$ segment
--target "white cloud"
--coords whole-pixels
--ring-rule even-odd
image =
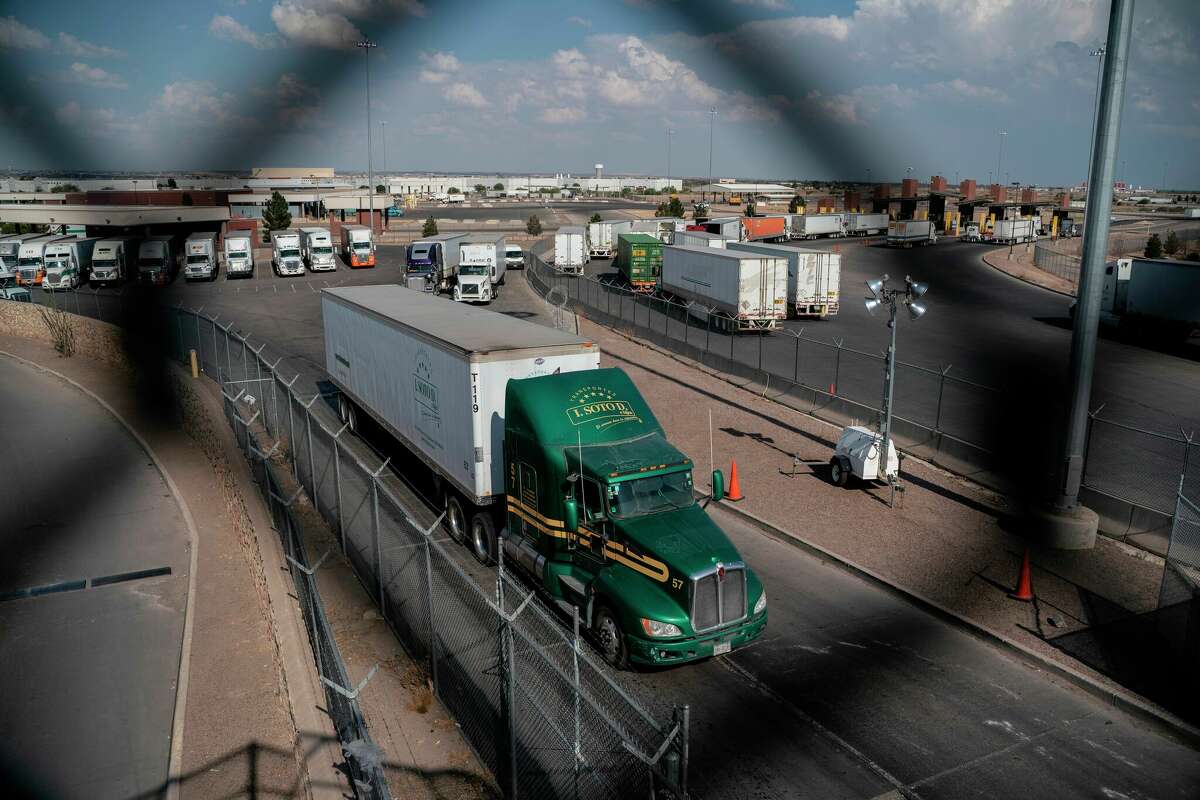
[[[734,5],[755,6],[770,10],[782,10],[791,6],[786,0],[733,0]]]
[[[282,2],[274,5],[271,10],[271,17],[280,34],[294,44],[332,49],[348,49],[364,38],[363,34],[344,14],[325,11],[291,2]],[[337,1],[328,5],[338,6]]]
[[[419,53],[420,60],[432,71],[450,73],[460,71],[462,64],[452,52],[443,52],[439,51],[430,53],[426,52]]]
[[[229,15],[217,15],[212,18],[208,27],[209,33],[217,39],[244,44],[256,49],[268,49],[274,47],[277,42],[275,37],[268,35],[261,35],[243,25]]]
[[[998,103],[1008,102],[1009,98],[1004,91],[991,87],[970,83],[960,78],[956,78],[950,81],[937,82],[925,85],[924,89],[934,95],[959,99],[967,99]]]
[[[573,77],[579,77],[590,73],[591,67],[586,57],[577,49],[573,48],[566,50],[558,50],[552,55],[551,60],[556,70],[561,74]]]
[[[582,108],[570,107],[553,107],[544,109],[539,115],[538,119],[545,124],[558,125],[574,124],[582,122],[586,117],[586,113]]]
[[[79,84],[93,88],[106,89],[117,89],[122,90],[128,88],[128,84],[118,75],[97,67],[93,67],[84,63],[74,62],[62,76],[63,81]]]
[[[485,108],[490,104],[479,91],[471,83],[457,82],[447,88],[444,93],[445,99],[453,104],[466,107],[477,108]]]
[[[157,101],[157,109],[167,116],[200,123],[222,124],[234,118],[235,97],[231,93],[218,91],[210,82],[184,80],[165,85]]]
[[[592,28],[592,22],[590,19],[578,16],[572,16],[567,18],[567,22],[581,27],[588,28]]]
[[[423,69],[418,72],[418,81],[425,83],[433,83],[438,84],[446,82],[451,76],[447,73],[437,72]]]
[[[619,43],[617,50],[624,60],[631,78],[651,86],[651,90],[659,88],[655,84],[669,84],[680,89],[689,100],[706,105],[713,103],[718,99],[719,93],[705,82],[690,68],[682,62],[671,59],[661,52],[650,48],[637,36],[628,36]]]
[[[45,49],[49,44],[49,39],[38,30],[25,25],[12,16],[0,17],[0,49]]]
[[[124,51],[96,44],[81,40],[70,34],[61,31],[58,35],[59,49],[73,56],[85,58],[122,58],[127,55]]]

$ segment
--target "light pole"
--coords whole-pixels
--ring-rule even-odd
[[[676,131],[670,128],[668,128],[666,132],[667,136],[667,185],[668,195],[672,192],[671,177],[671,148],[672,138]]]
[[[713,132],[715,120],[717,113],[716,107],[714,105],[710,110],[710,141],[708,165],[708,182],[711,187],[713,181]],[[715,199],[715,191],[713,193]]]
[[[887,286],[889,276],[885,274],[881,278],[865,281],[872,295],[864,299],[864,303],[869,313],[873,314],[881,306],[886,305],[889,311],[888,326],[890,330],[890,341],[886,357],[885,380],[883,395],[881,429],[881,447],[879,451],[880,472],[887,475],[891,437],[892,409],[894,391],[896,352],[897,309],[900,304],[906,305],[911,320],[916,321],[926,313],[927,308],[920,300],[927,292],[929,287],[926,283],[914,281],[908,275],[903,289],[892,289]],[[895,482],[892,476],[887,477],[894,494]]]
[[[998,158],[996,172],[996,181],[1000,183],[1002,175],[1001,167],[1002,161],[1004,139],[1007,135],[1007,131],[1003,130],[999,132],[999,139]]]
[[[375,191],[372,162],[370,95],[369,53],[371,48],[378,46],[369,40],[358,41],[356,46],[363,49],[366,80],[367,142],[368,190],[369,227],[374,231],[374,195]]]
[[[384,119],[380,121],[381,129],[382,151],[382,176],[386,179],[387,165],[387,146],[386,127],[387,123]]]

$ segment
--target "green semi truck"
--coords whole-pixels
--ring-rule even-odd
[[[357,429],[359,414],[367,414],[431,469],[451,536],[466,545],[482,563],[497,560],[502,546],[506,563],[515,563],[567,613],[574,607],[593,632],[603,657],[616,666],[682,663],[732,651],[761,635],[767,618],[765,589],[726,536],[695,501],[692,462],[672,444],[634,384],[621,369],[601,369],[595,343],[557,330],[393,286],[331,288],[322,292],[327,366],[331,380],[343,392],[339,405],[344,422]],[[718,470],[712,475],[713,497],[723,496],[724,478]]]
[[[621,233],[618,239],[617,267],[629,285],[636,290],[648,292],[655,289],[661,272],[663,243],[657,237],[644,233]]]

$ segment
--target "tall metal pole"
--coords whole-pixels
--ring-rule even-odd
[[[710,109],[710,141],[708,165],[708,182],[711,187],[713,181],[713,130],[717,111],[715,106]]]
[[[1096,86],[1094,97],[1094,104],[1091,130],[1089,134],[1089,150],[1088,171],[1085,183],[1089,192],[1091,187],[1091,168],[1094,155],[1094,144],[1096,123],[1099,107],[1100,86],[1105,53],[1105,47],[1101,46],[1095,50],[1090,52],[1090,57],[1098,57]]]
[[[369,54],[371,48],[376,48],[376,44],[368,40],[358,41],[357,47],[364,49],[364,59],[366,80],[367,142],[368,187],[369,217],[369,227],[374,231],[374,195],[375,191],[372,160],[370,93]]]
[[[1070,388],[1069,416],[1061,462],[1060,485],[1053,505],[1061,511],[1077,508],[1085,454],[1088,413],[1094,370],[1094,362],[1111,208],[1111,192],[1117,151],[1132,24],[1133,0],[1112,0],[1102,84],[1091,170],[1092,181],[1085,216],[1084,240],[1069,366]]]
[[[382,157],[382,176],[386,181],[387,163],[387,151],[386,120],[381,120]]]
[[[889,316],[890,342],[887,357],[883,403],[883,410],[884,414],[881,429],[881,435],[882,441],[879,459],[881,474],[886,475],[888,466],[892,411],[896,353],[897,305],[897,296],[895,292],[891,292],[888,298],[890,302]]]
[[[1007,135],[1007,131],[999,131],[999,140],[998,157],[996,173],[996,182],[1000,184],[1002,175],[1001,168],[1004,140]]]
[[[672,191],[671,178],[671,143],[672,137],[675,132],[673,129],[667,128],[667,190],[669,195]]]

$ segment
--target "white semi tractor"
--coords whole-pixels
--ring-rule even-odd
[[[254,266],[252,240],[251,234],[241,231],[234,231],[226,234],[224,241],[224,255],[227,279],[235,277],[249,277],[253,276]]]
[[[327,229],[313,226],[300,228],[301,250],[302,258],[307,268],[311,271],[336,271],[336,262],[333,243],[330,233]]]
[[[100,237],[76,238],[47,245],[44,256],[45,274],[43,281],[43,288],[49,290],[76,289],[89,279],[95,245],[100,241]]]
[[[505,258],[506,246],[504,236],[476,236],[462,240],[459,245],[459,262],[453,298],[457,302],[489,303],[498,296],[498,287],[504,283],[506,266]]]
[[[213,232],[194,232],[187,237],[184,244],[184,266],[183,271],[185,280],[216,280],[218,272],[217,234]]]
[[[788,282],[787,307],[789,316],[823,318],[837,314],[839,307],[841,254],[821,250],[805,249],[766,243],[737,242],[728,244],[729,250],[786,258],[788,265]]]
[[[449,291],[455,286],[460,258],[460,244],[469,236],[464,233],[445,233],[423,238],[415,241],[408,246],[406,253],[406,274],[411,277],[424,276],[435,293]]]
[[[48,234],[40,233],[21,233],[7,236],[0,240],[0,281],[17,281],[19,270],[18,265],[22,245],[36,239],[45,238]]]
[[[785,258],[748,252],[706,247],[664,246],[659,288],[661,292],[690,304],[687,311],[690,315],[718,329],[732,332],[745,331],[764,331],[774,329],[787,317],[788,264]]]
[[[375,247],[372,237],[372,229],[364,225],[355,224],[341,226],[341,248],[343,257],[347,265],[353,268],[375,267]]]
[[[104,239],[96,243],[92,255],[91,283],[101,285],[115,285],[123,282],[136,272],[137,252],[139,238],[135,236],[123,236]]]
[[[138,277],[140,282],[157,286],[169,284],[174,277],[177,269],[177,237],[167,234],[149,236],[140,243],[138,255]]]
[[[45,250],[47,246],[60,242],[75,239],[75,236],[51,235],[49,236],[33,238],[22,242],[18,254],[18,269],[17,280],[19,284],[29,286],[41,286],[45,276]]]
[[[277,275],[284,276],[290,276],[303,275],[305,271],[300,249],[300,233],[289,231],[274,231],[272,235],[273,250],[272,255],[272,266]]]

